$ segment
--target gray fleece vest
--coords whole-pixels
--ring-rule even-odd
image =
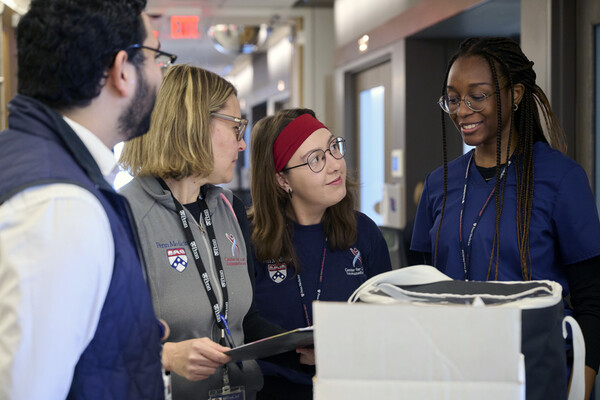
[[[130,202],[136,222],[145,259],[154,308],[157,316],[166,320],[171,330],[169,341],[176,342],[194,338],[208,337],[217,342],[222,335],[216,324],[210,303],[185,236],[170,193],[163,190],[157,180],[151,177],[137,177],[120,191]],[[252,299],[252,288],[247,268],[247,251],[242,232],[232,209],[233,197],[231,191],[215,186],[208,186],[205,197],[212,219],[228,289],[230,308],[228,319],[230,329],[236,345],[244,343],[243,320],[250,307]],[[190,382],[173,373],[173,398],[179,400],[196,400],[208,398],[208,390],[222,388],[222,368],[212,376],[204,381]],[[185,210],[204,265],[209,275],[221,306],[223,298],[221,293],[209,239],[202,221],[197,221]],[[254,399],[256,391],[262,387],[262,375],[255,361],[246,361],[241,370],[235,363],[228,366],[232,386],[245,385],[247,399]]]

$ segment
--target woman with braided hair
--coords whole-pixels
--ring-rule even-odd
[[[570,296],[567,312],[574,315],[582,329],[586,342],[586,392],[590,394],[600,359],[600,224],[593,195],[584,169],[564,154],[565,148],[564,134],[543,91],[536,85],[533,64],[524,54],[516,42],[507,38],[472,38],[464,41],[449,63],[439,103],[441,108],[444,155],[443,165],[428,176],[418,209],[411,248],[424,253],[427,261],[452,278],[479,281],[496,280],[507,281],[548,279],[561,283],[565,297]],[[475,148],[452,162],[447,160],[444,112],[449,114],[465,143]],[[540,110],[546,127],[547,135],[543,132]]]

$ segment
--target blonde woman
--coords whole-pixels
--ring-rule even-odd
[[[228,190],[215,185],[231,182],[238,153],[247,147],[243,137],[247,122],[241,115],[235,88],[226,80],[211,72],[188,65],[176,65],[169,70],[160,89],[148,134],[125,144],[120,163],[136,177],[120,191],[130,202],[136,222],[146,263],[146,270],[157,315],[168,322],[171,334],[163,350],[163,366],[173,373],[173,399],[205,399],[218,394],[227,386],[236,393],[244,393],[246,399],[253,399],[262,384],[261,374],[256,361],[244,361],[242,365],[229,363],[230,357],[223,353],[233,346],[282,332],[280,328],[259,318],[253,307],[253,273],[250,247],[247,239],[248,225],[243,204]]]

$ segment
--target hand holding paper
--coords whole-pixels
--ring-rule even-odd
[[[225,352],[230,350],[230,348],[222,346],[206,337],[197,339],[192,339],[180,342],[168,342],[164,344],[162,356],[162,360],[163,366],[166,370],[171,371],[191,381],[197,381],[205,379],[216,373],[216,369],[230,361],[232,359]]]
[[[310,365],[315,365],[315,356],[314,347],[305,347],[301,348],[297,348],[295,352],[300,354],[300,362],[301,364]]]

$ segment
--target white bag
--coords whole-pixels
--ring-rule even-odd
[[[368,303],[391,304],[481,304],[488,308],[517,307],[522,311],[522,351],[525,356],[526,384],[527,399],[566,398],[567,378],[564,339],[567,335],[566,324],[570,324],[573,334],[574,362],[569,399],[583,399],[585,388],[584,372],[585,348],[583,337],[577,322],[571,317],[564,317],[561,285],[552,281],[506,282],[492,281],[494,282],[454,281],[433,267],[424,265],[419,265],[396,270],[378,275],[368,280],[355,291],[347,302],[352,303],[359,301]]]

